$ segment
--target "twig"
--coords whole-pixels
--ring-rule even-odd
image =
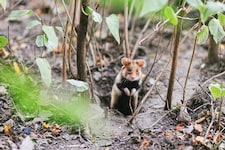
[[[217,78],[225,74],[225,71],[222,72],[218,74],[213,76],[204,82],[202,85],[204,87],[207,83],[215,78]]]
[[[185,99],[186,93],[186,88],[188,79],[190,72],[194,57],[196,49],[197,41],[197,36],[195,37],[194,46],[192,52],[191,58],[188,68],[185,80],[183,90],[183,103],[185,107],[187,102]]]
[[[169,19],[166,19],[163,23],[160,22],[156,25],[156,29],[155,27],[154,31],[147,35],[141,40],[139,42],[140,45],[151,36],[153,35],[151,34],[155,34],[154,33],[159,31],[168,21],[169,23]],[[176,15],[180,13],[182,9],[181,7],[176,13]]]
[[[157,120],[148,128],[152,128],[154,126],[161,120],[171,112],[174,110],[170,110],[168,111],[164,114]]]
[[[69,19],[67,18],[65,29],[64,34],[64,39],[62,47],[63,51],[63,55],[62,58],[63,56],[62,61],[62,82],[64,85],[67,78],[66,65],[66,46],[67,48],[66,44],[67,46],[68,33],[69,23]],[[71,5],[70,6],[71,8]]]
[[[125,53],[126,57],[130,58],[130,50],[129,45],[128,30],[128,22],[129,24],[128,20],[129,22],[128,17],[128,0],[125,0],[124,9],[124,17],[125,17],[124,21],[124,25],[125,39],[124,38],[125,42],[125,49],[126,55]]]
[[[65,1],[63,0],[61,0],[64,8],[66,12],[67,16],[68,17],[71,24],[72,24],[72,20],[69,13],[67,8],[66,7]],[[71,3],[72,5],[72,0]],[[70,6],[71,8],[71,5]]]
[[[74,0],[74,7],[70,7],[70,11],[72,9],[74,10],[73,13],[72,23],[71,28],[72,28],[71,31],[72,32],[70,36],[69,42],[68,57],[68,64],[70,72],[73,78],[75,78],[75,76],[72,69],[72,60],[71,56],[72,58],[71,53],[71,51],[72,43],[74,35],[73,33],[75,30],[75,20],[77,12],[75,11],[79,10],[75,8],[77,8],[76,2]]]
[[[142,40],[140,39],[144,37],[143,36],[147,29],[150,23],[150,20],[148,20],[145,24],[145,25],[138,37],[138,38],[135,44],[133,49],[132,50],[131,59],[133,59],[136,52],[138,48],[140,42],[138,41]]]
[[[221,121],[222,109],[222,107],[224,98],[222,97],[221,96],[220,102],[220,106],[218,120],[218,126],[219,132],[221,129],[220,125]]]
[[[90,82],[90,84],[91,98],[92,100],[94,97],[94,87],[93,89],[94,86],[93,85],[94,83],[91,70],[87,62],[86,63],[87,68],[89,75],[91,84]],[[96,101],[96,103],[97,103],[97,102]]]
[[[143,105],[152,91],[153,89],[156,85],[160,78],[164,72],[164,69],[165,71],[167,67],[171,60],[171,58],[164,66],[159,74],[156,78],[155,82],[154,83],[149,90],[142,99],[140,103],[134,112],[132,116],[129,120],[129,122],[131,122],[132,123],[138,113],[141,109]]]
[[[206,139],[213,124],[215,120],[215,114],[213,101],[214,101],[213,97],[207,92],[206,92],[202,86],[203,85],[199,85],[200,87],[203,91],[205,93],[208,95],[211,101],[210,100],[211,110],[212,116],[211,121],[207,129],[206,133],[204,137]]]
[[[161,38],[160,38],[158,43],[157,50],[154,57],[153,62],[153,63],[146,76],[143,80],[142,84],[142,88],[145,83],[147,79],[147,78],[150,74],[152,70],[155,65],[160,59],[162,55],[158,57],[160,58],[157,59],[158,54],[159,46],[161,42]]]

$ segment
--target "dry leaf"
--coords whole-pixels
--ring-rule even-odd
[[[182,130],[184,134],[185,133],[189,134],[194,130],[194,126],[192,125],[191,125],[189,126],[188,126]]]
[[[201,136],[198,136],[195,138],[196,142],[200,143],[205,146],[209,148],[210,150],[212,148],[212,144],[207,140],[205,140],[205,138]]]
[[[165,133],[164,131],[164,136],[168,137],[172,136],[172,133],[171,133],[167,131]]]
[[[194,122],[197,124],[198,124],[202,122],[207,118],[205,117],[203,117],[198,119]]]
[[[53,133],[57,135],[61,132],[61,129],[59,125],[57,124],[55,124],[55,126],[52,130]]]
[[[44,123],[42,124],[44,128],[48,129],[49,127],[49,126],[46,122],[42,122]]]
[[[184,125],[183,124],[179,124],[175,126],[177,127],[174,128],[174,130],[181,131],[184,129]]]
[[[141,148],[146,148],[149,144],[150,143],[146,140],[144,140],[141,144]]]
[[[21,73],[21,71],[17,62],[13,62],[14,69],[17,74],[20,75]]]
[[[3,49],[0,49],[0,56],[3,56],[3,58],[7,58],[10,54],[5,48],[1,48]]]
[[[197,122],[194,126],[194,128],[197,132],[202,133],[203,131],[202,125],[201,124],[197,124]]]
[[[20,49],[25,49],[27,46],[27,44],[25,43],[21,43],[20,45]]]
[[[216,133],[216,134],[213,138],[213,143],[217,143],[221,140],[222,136],[221,132],[220,132]]]
[[[183,106],[180,108],[180,113],[178,117],[177,118],[178,121],[183,122],[190,122],[191,120],[191,118],[188,112],[187,113],[187,108]]]
[[[4,133],[7,135],[9,135],[11,130],[11,126],[9,125],[5,125],[4,128]]]

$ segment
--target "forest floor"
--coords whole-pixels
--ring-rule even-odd
[[[111,89],[115,78],[121,67],[120,60],[122,58],[123,50],[122,45],[118,45],[113,41],[112,37],[107,37],[102,42],[101,54],[105,56],[104,65],[99,65],[91,67],[93,82],[93,90],[96,98],[99,102],[101,113],[86,124],[75,131],[70,127],[62,124],[60,133],[56,134],[51,129],[44,129],[39,121],[20,122],[17,118],[21,118],[21,114],[15,110],[13,100],[8,93],[6,87],[0,85],[0,149],[19,149],[25,142],[29,143],[29,138],[33,141],[35,149],[88,149],[93,150],[98,149],[107,150],[144,149],[148,150],[173,149],[185,150],[200,149],[217,149],[215,148],[225,149],[225,143],[224,137],[225,129],[225,108],[223,103],[221,122],[222,126],[221,133],[217,133],[217,119],[212,119],[211,104],[212,100],[208,94],[208,84],[216,82],[225,85],[225,78],[220,76],[205,83],[206,80],[224,71],[225,69],[223,61],[211,66],[206,65],[207,51],[207,47],[201,46],[197,46],[187,84],[186,92],[187,110],[191,118],[191,121],[184,123],[179,122],[177,118],[180,113],[181,101],[183,98],[183,86],[186,76],[193,49],[193,43],[194,39],[193,34],[183,30],[181,39],[186,38],[181,44],[175,84],[173,92],[173,109],[165,112],[164,108],[170,71],[170,63],[164,70],[163,67],[171,58],[171,53],[170,47],[173,30],[169,28],[161,32],[157,33],[154,37],[139,48],[135,57],[145,59],[147,63],[147,67],[142,70],[145,75],[153,64],[153,68],[142,89],[139,99],[141,100],[155,82],[157,82],[141,109],[135,118],[133,123],[128,122],[131,116],[124,116],[114,110],[108,109]],[[17,61],[29,65],[33,64],[36,56],[40,54],[39,50],[35,45],[35,35],[39,34],[41,30],[30,30],[26,29],[27,23],[35,18],[29,17],[24,20],[11,22],[7,20],[6,16],[0,16],[1,26],[1,33],[9,36],[11,48]],[[52,52],[44,54],[52,66],[53,77],[56,82],[61,82],[61,63],[62,53],[55,53]],[[57,20],[57,16],[52,17],[48,14],[43,14],[43,20],[47,23],[51,23],[55,25],[60,25]],[[134,29],[132,42],[136,40],[143,26],[141,23]],[[7,135],[4,133],[6,124],[13,124],[13,129],[12,133]],[[29,8],[29,5],[19,5],[17,9]],[[164,71],[158,82],[156,76],[162,71]],[[153,32],[154,26],[150,26],[148,32]],[[214,121],[208,132],[207,130],[212,120]],[[213,111],[219,106],[216,102]],[[158,61],[154,63],[154,56]],[[134,45],[135,41],[130,44]],[[90,60],[91,56],[88,56]]]

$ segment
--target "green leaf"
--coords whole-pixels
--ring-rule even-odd
[[[86,12],[89,16],[93,11],[93,9],[87,6],[85,9],[85,14]]]
[[[2,35],[0,35],[0,48],[4,48],[8,43],[8,38],[6,36]]]
[[[168,0],[144,0],[142,3],[142,7],[140,13],[140,17],[142,17],[147,14],[150,13],[156,12],[164,8],[168,2]]]
[[[37,47],[43,47],[45,42],[45,35],[38,35],[36,38],[35,44],[36,42]]]
[[[211,93],[214,98],[214,99],[219,98],[221,98],[225,96],[225,89],[221,87],[223,86],[222,85],[217,83],[213,83],[215,84],[210,84],[209,87],[209,89]]]
[[[210,17],[218,13],[221,13],[225,11],[225,5],[223,3],[219,2],[208,1],[205,7],[205,8],[201,13],[202,19],[204,23],[208,18],[209,17]]]
[[[221,13],[218,14],[218,18],[219,20],[221,25],[224,26],[225,24],[225,15]]]
[[[95,11],[93,11],[92,14],[92,18],[95,22],[100,23],[102,22],[102,16],[100,14]]]
[[[222,26],[221,26],[219,21],[217,19],[213,18],[214,19],[211,19],[208,25],[211,35],[213,35],[213,39],[214,39],[216,43],[222,39],[225,35],[225,33]]]
[[[85,10],[85,11],[89,16],[90,14],[92,18],[95,22],[100,23],[102,22],[102,16],[91,8],[87,6]]]
[[[178,24],[178,20],[175,13],[174,14],[174,9],[173,11],[172,7],[167,6],[164,10],[164,14],[165,18],[169,20],[169,22],[176,26]]]
[[[202,25],[202,26],[197,33],[198,44],[202,44],[205,43],[208,38],[209,34],[209,30],[207,26],[206,25]]]
[[[50,87],[51,83],[52,83],[51,70],[50,64],[48,62],[45,58],[37,58],[36,61],[37,64],[40,72],[41,74],[42,81],[46,84],[47,87]]]
[[[17,10],[11,11],[11,12],[8,17],[9,20],[19,20],[22,16],[29,15],[33,13],[33,11],[29,9],[30,10]]]
[[[200,8],[199,7],[204,5],[201,0],[187,0],[187,3],[192,6],[196,8]]]
[[[28,24],[26,28],[30,29],[37,25],[41,25],[41,22],[37,20],[34,20],[32,21]]]
[[[52,51],[53,49],[58,47],[58,36],[57,38],[54,28],[52,26],[48,26],[44,25],[43,24],[42,29],[46,35],[46,39],[44,45],[47,47],[48,51]]]
[[[4,11],[6,11],[6,0],[0,0],[0,5],[2,6]]]
[[[89,87],[87,82],[82,81],[78,80],[70,79],[66,81],[68,82],[72,85],[75,86],[78,92],[82,92],[87,91]]]
[[[106,22],[107,26],[115,39],[116,39],[117,43],[120,44],[119,29],[119,22],[118,17],[114,14],[109,15],[111,16],[106,17]]]

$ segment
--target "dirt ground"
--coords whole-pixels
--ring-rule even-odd
[[[192,53],[193,45],[193,34],[183,30],[181,39],[186,38],[181,44],[175,84],[173,92],[173,109],[165,112],[164,108],[170,70],[170,64],[166,69],[149,96],[140,111],[137,115],[133,124],[129,123],[130,116],[123,116],[115,110],[108,109],[110,98],[110,94],[113,82],[121,66],[120,62],[123,52],[122,45],[117,45],[111,40],[102,42],[103,47],[100,52],[107,57],[104,66],[92,66],[91,69],[93,80],[93,90],[99,105],[95,105],[98,110],[98,115],[88,120],[86,124],[76,128],[66,125],[61,125],[62,130],[59,134],[55,134],[50,130],[42,128],[41,121],[37,121],[21,122],[19,113],[14,108],[13,100],[8,93],[6,88],[0,85],[0,149],[19,149],[23,141],[28,137],[34,142],[34,149],[63,149],[67,150],[71,149],[106,150],[145,149],[147,150],[176,149],[182,150],[213,149],[218,146],[223,150],[225,146],[224,135],[225,130],[224,103],[221,120],[222,126],[220,142],[216,140],[216,120],[213,124],[207,136],[207,142],[197,139],[205,136],[209,125],[211,121],[210,108],[211,99],[207,93],[209,84],[215,82],[224,84],[225,81],[223,76],[211,80],[204,85],[202,84],[209,78],[225,70],[223,61],[212,66],[207,66],[206,62],[207,54],[207,46],[197,46],[186,90],[186,100],[188,100],[188,112],[192,120],[187,123],[180,123],[177,118],[179,114],[179,110],[183,94],[183,87]],[[26,29],[27,23],[35,17],[28,17],[23,20],[10,22],[7,19],[6,15],[0,15],[1,27],[0,34],[9,35],[10,44],[17,60],[25,64],[30,65],[34,63],[35,57],[39,55],[41,50],[35,46],[35,35],[39,34],[41,30],[30,30]],[[171,57],[170,40],[173,33],[173,29],[169,27],[160,33],[156,34],[152,40],[145,43],[139,48],[135,58],[142,58],[146,60],[148,66],[142,71],[145,75],[153,64],[154,57],[157,55],[158,61],[154,65],[150,75],[147,79],[139,98],[141,100],[155,82],[156,77]],[[61,53],[46,53],[45,56],[49,61],[52,66],[54,80],[58,83],[61,79]],[[53,12],[49,14],[41,14],[45,22],[60,25],[56,18],[58,18]],[[13,135],[5,135],[4,130],[4,125],[11,122],[14,126]],[[132,40],[135,41],[142,27],[141,23],[135,30],[134,35]],[[22,5],[22,4],[13,9],[36,8],[28,4]],[[153,32],[153,26],[150,26],[148,32]],[[220,104],[215,104],[216,108]],[[91,60],[91,56],[87,57]],[[202,127],[197,127],[196,124]]]

